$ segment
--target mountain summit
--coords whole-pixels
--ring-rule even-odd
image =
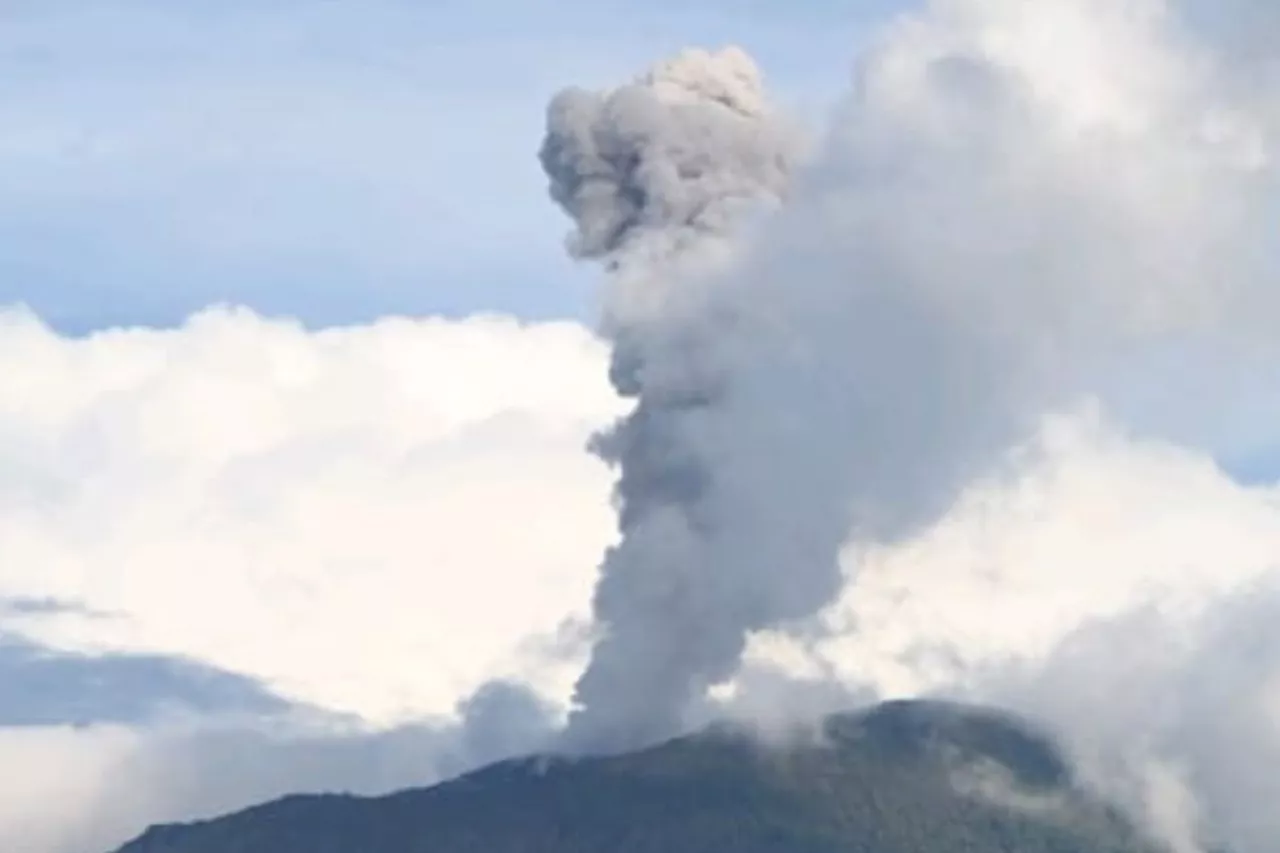
[[[720,727],[634,753],[583,759],[535,758],[504,762],[433,787],[374,798],[339,795],[293,796],[208,822],[154,827],[117,853],[655,853],[931,853],[1011,851],[1027,853],[1148,853],[1151,849],[1120,815],[1075,787],[1069,770],[1053,743],[1022,722],[996,711],[942,703],[910,701],[886,703],[867,711],[828,717],[813,736],[768,746],[740,732]]]

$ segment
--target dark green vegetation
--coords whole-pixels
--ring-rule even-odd
[[[369,799],[346,796],[296,796],[208,822],[153,828],[120,853],[854,853],[947,853],[1009,851],[1024,853],[1116,853],[1147,850],[1120,817],[1072,788],[1069,773],[1050,743],[1015,721],[992,712],[936,703],[900,702],[883,705],[864,714],[835,716],[826,721],[824,743],[811,739],[772,749],[727,731],[710,731],[635,753],[605,758],[510,761],[435,787]]]

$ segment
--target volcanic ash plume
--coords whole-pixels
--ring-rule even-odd
[[[671,255],[711,235],[725,236],[742,209],[760,198],[779,195],[786,185],[789,157],[778,127],[772,126],[757,67],[743,51],[731,48],[715,53],[693,50],[659,65],[633,83],[605,93],[570,88],[556,95],[548,108],[548,129],[540,159],[551,182],[551,195],[575,221],[578,229],[569,242],[570,253],[579,258],[604,258],[614,267],[628,260],[648,266],[668,262]]]
[[[610,433],[599,437],[595,450],[622,471],[618,492],[623,540],[606,558],[595,607],[608,632],[595,649],[596,662],[579,682],[570,738],[580,747],[620,748],[673,732],[686,705],[712,681],[727,674],[740,652],[742,632],[717,616],[717,578],[706,570],[708,464],[689,429],[720,402],[721,370],[704,348],[708,279],[686,269],[705,266],[716,245],[726,245],[735,227],[757,207],[775,204],[784,192],[796,144],[788,129],[771,115],[756,66],[741,49],[716,51],[691,50],[655,67],[632,83],[604,93],[569,88],[552,99],[541,157],[555,199],[577,224],[568,246],[575,256],[602,259],[615,276],[606,299],[605,330],[614,343],[611,379],[621,395],[640,398],[634,412]],[[680,304],[695,326],[680,329]],[[700,660],[691,667],[680,659],[687,655]],[[661,638],[652,630],[666,624]]]
[[[619,469],[620,542],[605,558],[594,604],[600,637],[578,686],[569,739],[581,748],[621,748],[678,731],[714,686],[734,677],[747,638],[764,629],[784,628],[819,612],[846,582],[836,559],[846,540],[894,541],[935,520],[974,477],[994,470],[1052,413],[1090,397],[1123,402],[1153,354],[1212,350],[1276,308],[1266,253],[1256,244],[1268,215],[1262,186],[1264,133],[1204,62],[1192,61],[1159,4],[1048,0],[1030,8],[1012,0],[950,0],[892,28],[858,67],[854,89],[818,154],[797,168],[794,136],[768,107],[751,64],[739,51],[687,53],[628,86],[601,94],[571,90],[553,100],[543,157],[554,197],[577,223],[573,252],[608,264],[605,329],[613,344],[613,382],[637,406],[596,448]]]

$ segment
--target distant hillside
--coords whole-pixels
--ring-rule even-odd
[[[825,722],[826,742],[770,749],[727,731],[709,731],[635,753],[608,758],[521,760],[501,763],[435,787],[374,798],[329,795],[291,797],[211,821],[152,828],[118,853],[947,853],[1005,851],[1024,853],[1113,853],[1148,850],[1119,816],[1072,788],[1069,772],[1050,743],[1023,725],[996,712],[936,703],[896,702],[859,714],[833,716]]]

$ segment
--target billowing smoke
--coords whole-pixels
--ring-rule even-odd
[[[793,138],[773,117],[762,90],[760,74],[746,53],[732,48],[716,53],[689,51],[626,86],[603,94],[570,88],[552,100],[541,158],[555,198],[578,224],[569,249],[578,256],[604,258],[618,278],[606,307],[605,329],[615,343],[610,377],[621,395],[640,398],[632,415],[598,440],[597,452],[622,469],[617,492],[624,538],[609,554],[595,605],[608,629],[576,691],[583,710],[574,717],[569,736],[585,747],[625,747],[676,731],[682,711],[711,681],[727,677],[741,649],[742,630],[714,613],[726,590],[716,590],[717,574],[699,572],[710,518],[699,518],[697,508],[706,499],[711,468],[685,429],[722,405],[722,369],[703,348],[704,337],[696,325],[687,335],[672,322],[672,308],[682,301],[675,279],[683,263],[703,260],[712,244],[724,244],[752,209],[781,199],[795,152]],[[692,322],[704,323],[701,281],[691,273],[686,295]],[[670,374],[660,379],[664,351],[686,347]],[[686,654],[699,660],[690,667],[678,661]],[[654,277],[659,270],[671,277],[665,282]],[[653,630],[665,624],[661,639]]]
[[[856,68],[854,88],[816,154],[799,163],[795,134],[767,107],[755,72],[740,51],[687,53],[630,85],[605,93],[564,92],[552,103],[543,157],[554,197],[575,220],[574,253],[608,262],[605,331],[614,343],[613,382],[637,406],[596,448],[619,468],[620,542],[606,555],[594,603],[600,636],[576,692],[569,740],[582,748],[620,748],[670,733],[684,725],[711,688],[732,678],[751,635],[811,618],[835,597],[844,581],[837,557],[846,541],[898,541],[938,518],[972,479],[1017,461],[1009,454],[1034,435],[1043,417],[1094,396],[1117,411],[1180,356],[1211,361],[1215,377],[1266,347],[1265,320],[1278,307],[1268,251],[1272,130],[1263,92],[1242,85],[1212,44],[1191,44],[1172,8],[1158,0],[944,0],[890,28]]]
[[[726,237],[742,210],[763,197],[778,196],[785,190],[791,157],[783,130],[774,124],[759,72],[750,57],[739,49],[731,48],[715,53],[692,50],[659,65],[633,83],[606,93],[571,88],[558,94],[548,108],[548,132],[541,151],[541,162],[550,179],[552,196],[574,219],[578,228],[569,241],[570,253],[581,258],[606,258],[617,264],[628,254],[644,255],[638,262],[662,263],[682,248],[697,244],[707,235]]]

